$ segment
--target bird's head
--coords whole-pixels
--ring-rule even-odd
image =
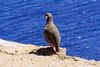
[[[45,14],[46,18],[47,19],[48,19],[52,18],[52,14],[51,13],[47,13]]]

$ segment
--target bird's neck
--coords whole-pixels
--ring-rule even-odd
[[[53,19],[51,18],[47,18],[46,23],[46,25],[49,24],[53,23]]]

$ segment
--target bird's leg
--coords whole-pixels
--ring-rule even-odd
[[[50,47],[53,51],[54,49],[54,45],[52,44],[50,44]]]
[[[53,48],[55,46],[52,44],[50,44],[50,48]]]

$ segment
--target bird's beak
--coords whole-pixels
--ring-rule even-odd
[[[49,16],[45,16],[47,20],[48,17]]]

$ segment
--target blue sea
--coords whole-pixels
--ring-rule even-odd
[[[48,12],[52,13],[55,25],[57,26],[60,32],[61,36],[61,42],[60,46],[66,48],[67,48],[67,55],[71,56],[75,56],[83,58],[88,59],[100,60],[100,0],[0,0],[0,38],[3,39],[16,42],[28,44],[33,44],[41,46],[47,46],[48,44],[45,40],[43,36],[43,29],[45,25],[46,22],[44,14]]]

